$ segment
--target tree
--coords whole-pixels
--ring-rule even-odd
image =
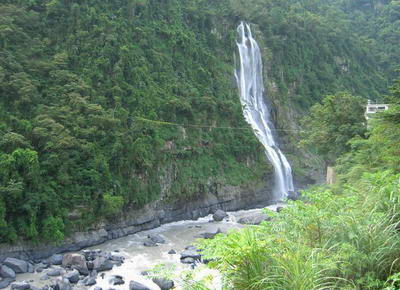
[[[311,148],[324,158],[325,162],[329,165],[334,164],[337,157],[350,150],[349,140],[356,136],[365,137],[366,127],[364,113],[364,106],[365,100],[360,97],[354,96],[348,93],[338,93],[340,94],[326,96],[321,103],[318,103],[311,107],[309,115],[305,117],[302,121],[304,131],[303,131],[301,143]]]

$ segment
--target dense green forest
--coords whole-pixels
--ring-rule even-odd
[[[220,185],[245,185],[267,177],[272,169],[265,161],[262,149],[250,130],[219,129],[214,127],[246,127],[233,78],[236,27],[241,19],[252,23],[263,52],[267,89],[276,108],[274,115],[278,127],[285,127],[287,116],[296,124],[295,115],[285,114],[290,107],[301,115],[325,95],[341,91],[376,99],[385,93],[388,81],[395,75],[394,68],[398,55],[400,1],[364,1],[365,5],[358,5],[358,1],[326,1],[212,0],[120,0],[116,1],[94,0],[77,1],[73,0],[2,0],[0,4],[0,242],[20,240],[62,240],[70,231],[83,230],[94,223],[119,215],[122,210],[133,210],[153,200],[191,200]],[[301,169],[301,154],[296,154],[296,141],[289,138],[286,146],[299,178],[306,174]],[[183,126],[172,126],[147,120],[171,122]],[[346,158],[359,158],[356,152]],[[353,146],[364,146],[355,140]]]

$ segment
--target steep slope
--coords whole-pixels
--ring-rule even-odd
[[[132,0],[107,1],[93,0],[82,1],[66,0],[3,1],[0,5],[0,121],[0,241],[31,240],[60,240],[71,231],[82,230],[93,224],[139,208],[153,200],[162,199],[166,202],[196,200],[224,185],[250,185],[269,178],[273,170],[265,161],[261,146],[243,119],[237,89],[233,79],[236,26],[241,18],[253,23],[262,47],[267,79],[266,84],[277,111],[272,112],[279,129],[295,126],[294,116],[321,98],[323,94],[346,89],[362,95],[379,95],[381,75],[365,41],[350,33],[340,22],[335,25],[319,13],[294,1],[217,1],[195,0],[180,1]],[[302,172],[302,160],[296,156],[296,140],[281,135],[299,178],[306,182],[307,172]]]

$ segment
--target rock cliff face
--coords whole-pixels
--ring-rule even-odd
[[[56,246],[44,245],[34,245],[21,243],[17,245],[0,245],[0,261],[2,261],[7,257],[13,257],[28,260],[32,260],[45,258],[55,253],[77,250],[102,243],[108,240],[121,237],[141,231],[157,227],[163,224],[181,220],[196,219],[207,215],[214,212],[218,209],[229,211],[265,206],[273,202],[269,199],[270,193],[266,181],[244,187],[224,186],[216,189],[213,193],[209,192],[201,197],[190,200],[182,200],[171,202],[160,200],[149,204],[143,208],[137,210],[133,209],[122,216],[115,222],[103,223],[86,232],[78,232],[72,235],[61,244]]]

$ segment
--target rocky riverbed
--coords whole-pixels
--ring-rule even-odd
[[[112,289],[173,289],[184,289],[178,274],[193,268],[202,269],[196,272],[207,272],[215,277],[214,289],[220,289],[221,285],[217,272],[199,267],[204,261],[200,252],[192,245],[198,238],[213,238],[215,234],[226,233],[230,230],[242,227],[246,224],[257,224],[268,218],[261,209],[225,213],[219,210],[212,215],[193,221],[183,221],[166,224],[160,227],[106,242],[93,248],[88,248],[78,252],[56,254],[40,261],[25,261],[12,258],[6,259],[0,267],[0,289],[55,289],[59,290],[84,289],[103,290]],[[163,272],[167,270],[174,273],[174,279],[161,279],[150,269],[159,269],[162,264]],[[272,210],[277,210],[280,204],[267,207]]]

